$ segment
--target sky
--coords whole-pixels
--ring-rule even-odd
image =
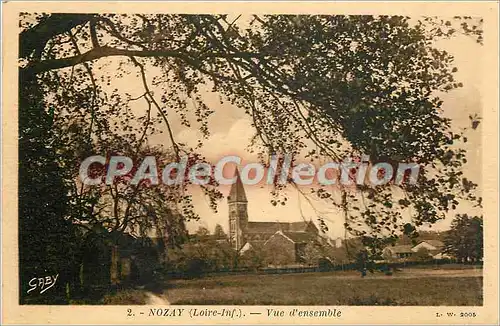
[[[436,47],[447,51],[455,57],[455,65],[458,69],[456,79],[462,82],[464,86],[442,95],[444,115],[452,119],[452,128],[456,131],[464,127],[470,127],[469,115],[477,114],[481,117],[481,55],[482,47],[473,38],[466,36],[457,36],[436,43]],[[289,200],[286,206],[271,204],[270,186],[264,185],[247,186],[245,188],[248,201],[248,213],[250,221],[296,221],[311,220],[316,222],[319,215],[324,218],[329,228],[328,235],[333,238],[344,236],[343,219],[340,212],[330,204],[316,199],[310,196],[308,200],[292,189],[287,190]],[[227,155],[239,155],[244,161],[258,162],[257,157],[246,150],[255,131],[251,125],[250,118],[243,110],[225,102],[221,104],[218,93],[206,93],[204,100],[215,112],[209,119],[210,136],[205,142],[200,152],[213,162]],[[217,223],[228,232],[228,208],[226,199],[219,202],[218,211],[214,212],[209,208],[208,200],[199,189],[192,189],[195,209],[202,219],[188,223],[188,229],[192,232],[201,226],[213,231]],[[468,155],[468,162],[465,166],[464,175],[479,184],[481,180],[481,123],[476,130],[467,132],[469,141],[465,145]],[[185,143],[194,147],[201,136],[197,129],[184,127],[176,117],[169,117],[176,141]],[[466,203],[459,205],[457,210],[449,213],[446,219],[439,222],[432,226],[433,230],[447,230],[454,215],[458,213],[481,214],[479,210]],[[131,76],[122,79],[117,86],[134,97],[143,94],[142,84]],[[150,145],[166,144],[165,133],[150,138]],[[230,186],[221,186],[220,190],[226,198],[230,190]]]

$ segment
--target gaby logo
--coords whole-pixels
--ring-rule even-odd
[[[38,289],[40,294],[42,294],[51,288],[54,287],[58,278],[59,274],[55,274],[57,275],[51,275],[43,277],[38,277],[32,278],[29,282],[30,289],[27,290],[27,294],[33,291]]]
[[[117,178],[126,178],[131,184],[136,185],[145,180],[151,185],[157,185],[161,183],[168,185],[180,185],[187,182],[197,185],[207,185],[214,180],[220,185],[230,185],[236,182],[236,177],[226,178],[223,174],[224,167],[229,163],[235,164],[240,172],[241,181],[247,185],[253,185],[263,182],[270,184],[285,184],[291,181],[298,185],[310,185],[314,182],[323,185],[330,185],[341,184],[346,186],[355,184],[362,185],[368,183],[375,186],[385,185],[390,182],[399,185],[405,182],[412,184],[416,184],[420,168],[417,163],[393,163],[379,162],[374,164],[369,162],[369,156],[364,156],[359,159],[346,159],[342,162],[330,162],[317,167],[310,163],[292,164],[293,160],[288,154],[281,157],[275,155],[271,157],[269,164],[265,166],[261,163],[250,163],[242,165],[242,159],[237,156],[226,156],[221,159],[213,166],[206,162],[197,162],[188,164],[189,160],[187,156],[183,157],[179,162],[170,162],[160,169],[154,156],[145,156],[140,165],[136,166],[131,158],[124,156],[111,156],[108,160],[105,156],[96,155],[87,158],[80,164],[79,176],[84,185],[112,185]],[[96,174],[96,170],[102,172]]]

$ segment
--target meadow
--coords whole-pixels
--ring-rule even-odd
[[[364,278],[354,271],[271,275],[254,274],[246,275],[217,275],[191,280],[168,280],[162,295],[172,304],[213,305],[396,305],[409,306],[413,305],[434,306],[442,305],[455,306],[474,306],[483,305],[482,290],[483,286],[482,269],[444,269],[440,270],[416,268],[403,270],[391,276],[387,276],[381,273],[369,274]]]

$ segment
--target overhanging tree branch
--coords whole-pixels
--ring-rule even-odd
[[[202,65],[204,59],[211,58],[247,58],[258,57],[258,54],[246,52],[226,53],[207,53],[200,56],[186,52],[182,52],[177,50],[133,50],[123,49],[105,46],[94,48],[80,55],[57,59],[51,59],[39,61],[33,61],[21,70],[33,74],[37,74],[41,72],[73,66],[105,57],[117,56],[138,57],[167,57],[178,58],[193,66],[198,67]]]
[[[20,57],[27,57],[35,51],[35,57],[39,58],[47,42],[53,37],[67,32],[79,25],[87,23],[95,15],[91,14],[52,14],[48,17],[43,19],[40,23],[35,26],[20,33],[19,48]]]
[[[147,100],[155,106],[158,112],[162,117],[166,125],[173,148],[177,159],[180,160],[179,151],[179,146],[175,140],[171,126],[165,113],[160,106],[152,94],[150,90],[147,82],[145,70],[143,65],[137,61],[134,57],[129,57],[135,65],[139,67],[143,84],[145,91],[148,96]]]

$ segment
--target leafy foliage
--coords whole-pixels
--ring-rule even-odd
[[[54,125],[61,142],[71,144],[78,158],[97,151],[108,151],[115,144],[133,144],[132,148],[143,148],[152,136],[164,134],[168,149],[177,159],[184,153],[193,161],[205,160],[197,152],[209,135],[208,120],[215,110],[204,101],[206,92],[217,92],[223,101],[230,102],[250,116],[256,132],[251,145],[265,163],[271,154],[284,153],[293,155],[295,165],[300,157],[308,157],[314,162],[369,155],[371,165],[380,162],[413,162],[422,166],[417,184],[357,185],[312,189],[313,194],[329,202],[343,212],[345,230],[363,238],[363,243],[375,255],[386,242],[394,242],[399,234],[414,235],[418,226],[435,223],[463,200],[481,201],[474,193],[475,184],[463,177],[461,169],[466,160],[464,151],[458,145],[466,140],[465,132],[452,133],[449,120],[442,115],[440,94],[462,86],[454,77],[453,56],[433,46],[435,38],[452,36],[456,31],[475,37],[482,43],[481,21],[461,16],[449,22],[427,16],[415,22],[403,16],[280,15],[250,16],[232,18],[227,15],[107,14],[22,14],[20,36],[21,76],[37,79],[48,106],[54,109]],[[188,128],[197,128],[202,137],[194,149],[175,140],[171,125],[174,114]],[[115,85],[127,75],[135,76],[142,85],[141,95],[135,98]],[[190,194],[184,193],[178,200],[183,218],[196,218]],[[210,184],[202,187],[214,210],[221,196],[212,179]],[[272,201],[285,203],[284,185],[276,183]],[[157,217],[164,213],[165,207],[150,199]],[[118,229],[129,227],[130,216],[119,218]],[[146,215],[148,208],[131,205],[130,197],[124,201]],[[143,111],[132,109],[137,100],[143,103]],[[92,195],[89,200],[95,206],[100,195]],[[459,21],[460,28],[452,27]]]
[[[220,224],[216,224],[214,231],[214,236],[218,239],[227,239],[227,236],[222,227]]]
[[[57,154],[58,139],[51,133],[51,125],[52,117],[44,111],[44,102],[36,81],[24,79],[20,81],[19,94],[19,156],[19,186],[18,190],[19,200],[18,226],[19,234],[19,282],[21,303],[60,304],[66,302],[66,284],[71,283],[74,272],[74,260],[79,256],[78,247],[77,230],[66,218],[68,211],[69,176],[60,165],[60,159]],[[54,288],[55,295],[49,296],[40,295],[35,292],[28,294],[30,279],[58,274],[59,281]]]
[[[316,243],[312,242],[308,242],[304,249],[304,253],[303,258],[305,263],[309,265],[317,265],[319,260],[324,257],[325,257],[324,253],[320,245]]]
[[[416,253],[413,254],[412,258],[419,261],[427,261],[431,259],[432,259],[432,257],[428,249],[424,247],[420,248],[419,249]]]
[[[262,246],[257,245],[253,245],[250,249],[246,251],[238,257],[238,267],[248,268],[251,270],[256,270],[263,267],[267,266],[265,259],[265,253]]]
[[[460,260],[465,262],[470,261],[479,261],[483,259],[483,218],[476,216],[469,216],[466,214],[458,214],[452,222],[451,228],[445,239],[445,252]]]
[[[264,259],[265,265],[280,266],[284,266],[292,264],[296,262],[296,254],[294,244],[292,244],[287,240],[280,237],[275,239],[271,239],[272,243],[266,245],[262,247],[262,252]]]
[[[192,278],[199,277],[206,273],[233,269],[236,265],[237,257],[237,253],[227,241],[218,241],[199,234],[195,238],[179,247],[169,252],[166,266],[166,270],[168,271],[187,278]]]

